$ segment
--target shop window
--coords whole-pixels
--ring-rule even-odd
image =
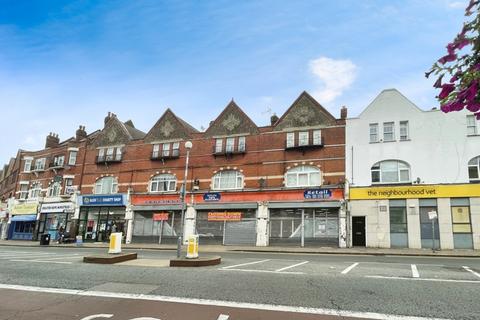
[[[467,135],[477,135],[478,133],[478,122],[475,117],[474,115],[467,115]]]
[[[42,184],[39,182],[33,182],[29,191],[29,198],[37,198],[41,195],[42,189]]]
[[[472,249],[473,247],[472,229],[471,224],[470,207],[469,198],[451,198],[452,225],[454,241],[454,249]]]
[[[401,141],[405,141],[409,139],[409,125],[408,121],[400,121],[400,139]]]
[[[76,151],[70,151],[69,156],[68,165],[72,166],[76,164],[76,161],[78,152]]]
[[[45,165],[46,159],[44,158],[40,158],[42,159],[36,159],[35,161],[35,165],[34,170],[37,171],[41,171],[45,170]]]
[[[24,168],[24,172],[30,172],[31,170],[32,163],[32,159],[26,159],[25,161]]]
[[[479,182],[480,180],[480,156],[477,156],[469,161],[468,166],[468,171],[470,182]]]
[[[243,188],[244,175],[240,172],[235,170],[225,170],[218,173],[214,175],[213,179],[213,189],[216,190],[239,189]]]
[[[19,198],[20,199],[27,199],[28,195],[28,190],[29,186],[28,183],[20,183]]]
[[[61,185],[59,182],[55,182],[51,184],[48,189],[48,197],[56,197],[60,195],[61,189]]]
[[[370,143],[374,143],[378,142],[378,123],[373,123],[369,125]]]
[[[389,200],[389,208],[390,218],[389,216],[390,224],[390,235],[391,247],[408,247],[408,236],[407,217],[406,200]]]
[[[118,183],[116,178],[112,177],[104,177],[99,179],[98,179],[95,184],[95,194],[114,194],[118,192]]]
[[[405,162],[397,160],[385,160],[377,163],[372,166],[371,171],[372,183],[406,183],[410,182],[410,166]]]
[[[394,122],[386,122],[384,123],[383,124],[383,140],[387,142],[388,141],[394,141],[395,139],[395,137]]]
[[[155,176],[151,179],[150,184],[150,192],[161,192],[176,191],[176,186],[177,180],[175,176],[170,174],[161,174],[156,176]]]
[[[287,171],[285,175],[286,187],[313,187],[321,185],[321,174],[320,170],[316,167],[310,166],[298,166]]]

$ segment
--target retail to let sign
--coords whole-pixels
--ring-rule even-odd
[[[24,215],[32,214],[36,214],[38,205],[37,203],[26,203],[22,204],[18,204],[14,206],[11,212],[12,215],[17,215],[26,214]]]
[[[461,184],[457,185],[419,185],[390,187],[368,187],[350,188],[350,200],[382,199],[395,199],[418,198],[440,198],[463,197],[478,197],[480,194],[480,184]]]
[[[81,199],[81,205],[88,206],[107,206],[111,205],[115,206],[121,206],[125,205],[124,200],[124,196],[120,194],[121,195],[102,195],[82,196]]]
[[[203,200],[206,202],[220,201],[221,197],[221,194],[219,193],[205,193],[203,196]]]
[[[329,189],[309,189],[304,191],[304,198],[307,199],[330,199],[332,196],[332,191]]]
[[[209,212],[208,215],[208,221],[241,221],[242,216],[242,212]]]
[[[70,202],[64,202],[62,203],[46,203],[42,204],[41,209],[41,213],[56,213],[69,212],[73,212],[74,210],[74,204]]]
[[[153,216],[153,220],[156,221],[167,221],[169,218],[169,214],[167,213],[154,213]]]

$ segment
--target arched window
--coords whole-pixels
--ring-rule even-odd
[[[150,184],[150,192],[159,192],[176,191],[176,183],[177,181],[175,176],[171,174],[161,174],[156,176],[155,176],[151,179]]]
[[[320,170],[316,167],[310,166],[298,166],[287,171],[285,175],[286,187],[309,187],[320,186],[322,182],[321,181],[321,174]]]
[[[58,182],[54,182],[49,186],[48,193],[48,197],[56,197],[60,195],[61,189],[61,184]]]
[[[112,177],[104,177],[99,179],[98,179],[95,184],[95,194],[114,194],[118,192],[118,183],[116,178]]]
[[[480,181],[480,156],[477,156],[469,161],[468,166],[469,178],[471,182],[476,182]]]
[[[226,170],[217,173],[213,177],[213,184],[212,188],[215,190],[240,189],[244,188],[243,187],[244,176],[241,172],[234,170]]]
[[[41,194],[42,189],[42,185],[41,182],[33,182],[30,189],[29,194],[29,198],[36,198],[40,196]]]
[[[410,167],[408,163],[402,161],[396,160],[387,160],[378,162],[372,166],[371,171],[372,183],[406,183],[411,181],[410,174]]]

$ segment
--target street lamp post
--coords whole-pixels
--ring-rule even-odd
[[[189,154],[192,147],[193,146],[191,141],[187,141],[186,143],[185,141],[186,157],[184,179],[182,188],[181,193],[181,224],[180,233],[178,237],[177,246],[177,258],[180,258],[181,253],[182,237],[183,239],[184,229],[184,223],[185,203],[186,187],[188,171],[189,161]]]

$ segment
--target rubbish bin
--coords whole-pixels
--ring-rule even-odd
[[[42,236],[41,234],[40,241],[40,245],[49,245],[50,243],[51,235],[49,234],[43,234]]]

